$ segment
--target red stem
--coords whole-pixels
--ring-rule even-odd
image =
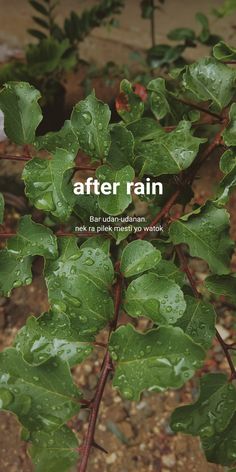
[[[102,398],[104,390],[109,374],[113,368],[111,359],[109,351],[107,349],[103,362],[100,377],[97,386],[94,397],[90,405],[90,412],[88,429],[86,434],[82,448],[82,456],[81,461],[78,467],[78,472],[85,472],[87,467],[89,457],[91,448],[96,444],[94,438],[97,419]],[[117,276],[117,280],[114,289],[114,317],[112,321],[109,333],[109,338],[111,333],[111,332],[115,330],[117,326],[121,302],[122,290],[123,282],[123,278],[120,272],[118,272]],[[119,261],[116,264],[116,270],[119,271]]]
[[[181,244],[177,246],[175,246],[175,249],[180,261],[182,271],[185,272],[191,286],[194,296],[199,299],[201,298],[201,294],[199,293],[197,289],[196,284],[189,269],[187,262],[187,260],[182,250]],[[216,337],[220,344],[225,355],[231,371],[231,375],[230,380],[236,379],[236,369],[233,362],[229,352],[229,350],[232,346],[225,343],[217,329],[216,330]]]

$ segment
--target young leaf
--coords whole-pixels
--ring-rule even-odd
[[[47,160],[39,158],[32,158],[25,166],[22,176],[25,183],[25,192],[30,201],[37,208],[49,212],[61,221],[66,221],[71,214],[75,201],[75,197],[70,179],[74,163],[74,155],[69,153],[66,150],[57,148],[51,159]]]
[[[4,130],[8,138],[16,144],[30,144],[34,142],[36,129],[42,120],[42,113],[38,101],[41,97],[40,92],[26,82],[7,82],[0,92],[0,108],[4,114]]]
[[[111,114],[108,105],[97,99],[93,93],[84,100],[79,102],[74,108],[72,112],[71,119],[72,126],[76,135],[77,135],[82,150],[90,156],[94,160],[102,160],[107,157],[111,140],[108,126],[109,124]]]
[[[222,61],[231,61],[236,60],[236,48],[233,47],[228,45],[223,41],[218,42],[213,48],[213,54],[216,59]]]
[[[152,272],[141,276],[131,282],[127,289],[125,301],[125,309],[129,315],[135,317],[142,316],[146,316],[159,324],[174,324],[178,318],[183,316],[186,306],[184,299],[183,293],[178,285],[171,280],[165,277],[160,277]]]
[[[198,401],[194,404],[181,407],[176,409],[172,415],[171,422],[171,428],[175,431],[180,431],[188,434],[199,435],[208,460],[224,465],[230,465],[235,463],[235,448],[234,446],[236,438],[235,418],[236,406],[236,391],[234,386],[227,382],[227,377],[223,374],[220,373],[216,374],[208,374],[202,377],[200,381],[200,393]]]
[[[32,317],[28,318],[26,325],[18,332],[15,342],[16,349],[20,351],[25,361],[32,365],[40,365],[46,362],[51,358],[56,356],[60,357],[63,361],[67,361],[72,366],[81,362],[89,355],[92,350],[92,346],[89,341],[92,339],[89,335],[81,337],[71,324],[70,317],[63,313],[53,313],[49,312],[42,315],[38,318]]]
[[[67,364],[62,362],[57,358],[50,360],[42,366],[36,367],[31,366],[23,360],[20,352],[13,348],[9,348],[0,354],[0,389],[1,407],[17,415],[22,425],[28,430],[30,434],[39,430],[44,431],[54,431],[60,427],[79,411],[79,403],[80,393],[74,384]]]
[[[199,257],[203,259],[208,263],[211,270],[217,274],[228,274],[230,271],[230,261],[233,249],[233,241],[230,240],[228,232],[229,230],[229,216],[226,210],[217,208],[212,202],[207,202],[204,206],[184,216],[171,224],[169,232],[171,240],[174,244],[186,243],[189,247],[191,256],[195,257]]]
[[[140,274],[151,268],[155,267],[159,262],[161,258],[161,253],[150,243],[146,241],[137,240],[129,243],[122,252],[120,269],[124,276],[125,277],[131,277],[135,275]]]
[[[3,195],[2,194],[1,192],[0,194],[0,224],[4,223],[3,222],[4,214],[4,208],[5,204]]]
[[[51,304],[52,311],[56,313],[65,312],[70,319],[70,326],[79,340],[82,336],[95,334],[107,324],[113,315],[113,303],[110,293],[110,288],[113,282],[114,272],[110,258],[100,249],[85,248],[81,249],[78,248],[75,237],[68,237],[64,239],[59,237],[59,259],[46,263],[45,274],[49,300]]]
[[[205,283],[206,288],[212,293],[219,297],[223,295],[227,297],[235,304],[236,304],[236,274],[234,273],[235,274],[216,276],[218,275],[213,275],[206,278]]]
[[[204,358],[204,353],[203,349],[192,341],[180,328],[166,327],[151,330],[143,334],[137,331],[130,325],[120,327],[112,334],[109,348],[113,360],[117,362],[113,383],[114,387],[117,387],[125,398],[132,400],[139,400],[141,392],[146,389],[150,391],[163,391],[169,388],[180,388],[187,380],[193,376],[195,370],[201,366]]]
[[[147,88],[150,93],[150,101],[151,109],[157,120],[158,119],[159,120],[165,117],[170,111],[170,109],[168,101],[166,95],[167,93],[165,84],[165,80],[162,78],[158,78],[151,80],[148,85]]]
[[[127,182],[132,182],[135,174],[133,168],[130,166],[126,166],[119,170],[112,170],[108,165],[103,165],[97,169],[96,174],[97,178],[99,179],[100,183],[106,182],[112,184],[116,182],[120,184],[116,189],[116,193],[114,192],[108,195],[104,194],[100,194],[98,198],[98,203],[100,208],[106,213],[110,215],[119,215],[128,207],[132,200],[132,196],[127,191]]]
[[[226,146],[236,146],[236,103],[233,103],[231,106],[229,114],[230,120],[229,124],[228,125],[224,131],[222,135]]]
[[[186,309],[182,317],[176,322],[176,326],[179,326],[187,334],[197,343],[201,345],[204,349],[208,349],[211,345],[212,339],[215,334],[215,328],[216,314],[214,309],[212,305],[204,301],[196,299],[188,295],[184,297],[187,304]]]
[[[120,93],[116,99],[116,108],[117,112],[126,123],[130,123],[140,119],[144,111],[144,104],[142,100],[139,95],[134,92],[132,85],[127,79],[123,79],[120,84]]]
[[[132,165],[134,156],[134,139],[132,133],[124,127],[118,124],[111,127],[111,143],[107,159],[108,164],[109,164],[115,169],[120,169],[128,165]]]
[[[142,174],[146,173],[154,176],[158,176],[164,174],[178,174],[191,165],[197,154],[199,149],[199,145],[206,140],[192,136],[190,129],[191,127],[191,122],[183,121],[178,124],[175,130],[169,133],[164,131],[160,132],[158,138],[146,142],[144,141],[137,144],[135,148],[135,165],[142,169]]]
[[[196,99],[196,100],[205,101],[209,100],[216,109],[220,110],[229,104],[235,92],[235,86],[236,72],[213,58],[204,58],[186,67],[186,71],[183,75],[183,86],[192,93]]]
[[[66,472],[71,469],[71,467],[75,466],[78,460],[78,441],[75,435],[68,427],[64,426],[56,431],[48,433],[42,431],[36,432],[31,435],[31,445],[29,448],[29,453],[35,467],[35,472],[45,472],[46,470],[49,472]]]

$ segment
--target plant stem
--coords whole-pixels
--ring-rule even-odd
[[[197,104],[187,100],[177,97],[176,96],[171,94],[171,97],[181,103],[196,109],[197,110],[201,112],[205,113],[218,119],[218,120],[222,120],[222,116],[219,114],[211,111]]]
[[[182,271],[185,272],[186,275],[188,279],[194,295],[196,299],[201,299],[201,295],[198,291],[195,282],[189,269],[186,257],[182,250],[182,246],[181,245],[177,245],[176,247],[175,245],[175,250],[178,256],[181,266]],[[220,344],[224,353],[228,363],[231,371],[231,375],[230,380],[236,379],[236,369],[232,360],[229,350],[231,346],[225,343],[217,329],[216,330],[216,337]]]
[[[151,6],[152,10],[151,17],[151,42],[153,48],[156,44],[155,37],[156,36],[155,33],[155,2],[156,1],[152,0],[152,4]]]
[[[24,161],[28,161],[32,158],[31,157],[24,155],[19,156],[15,155],[10,155],[0,154],[0,159],[13,160]]]
[[[85,238],[89,237],[93,237],[97,235],[97,233],[93,232],[83,231],[85,232],[74,231],[76,232],[66,232],[58,231],[54,233],[57,236],[62,237],[66,237],[75,236]],[[7,238],[16,236],[17,234],[16,232],[6,233],[2,232],[2,234],[0,231],[0,239],[7,239]],[[105,237],[110,238],[111,236],[106,233],[101,232],[98,234],[102,234]]]
[[[109,374],[113,370],[112,361],[108,348],[103,360],[100,377],[97,386],[94,397],[90,405],[90,412],[88,429],[86,434],[82,448],[82,456],[81,461],[78,467],[78,472],[85,472],[87,467],[89,457],[91,448],[96,444],[94,440],[95,429],[100,406],[104,390]],[[122,290],[123,282],[123,278],[119,270],[119,262],[117,262],[115,267],[118,272],[117,275],[117,280],[114,287],[114,317],[110,325],[109,338],[112,332],[116,329],[118,321],[119,314],[121,303]]]
[[[165,217],[168,213],[171,207],[173,206],[177,199],[180,194],[181,189],[179,189],[175,191],[175,192],[168,200],[162,209],[155,217],[147,227],[147,229],[155,226],[160,221],[162,217]],[[137,239],[144,239],[148,234],[149,233],[148,230],[143,230],[137,235]]]

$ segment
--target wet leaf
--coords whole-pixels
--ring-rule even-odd
[[[172,415],[171,422],[171,428],[175,431],[180,431],[188,434],[199,435],[208,461],[224,465],[233,465],[235,462],[235,451],[236,429],[235,423],[236,401],[236,391],[234,386],[227,382],[227,378],[224,374],[219,373],[215,374],[208,374],[202,377],[200,381],[200,393],[199,398],[196,403],[177,408]]]
[[[213,275],[206,278],[205,283],[206,288],[212,293],[220,297],[222,295],[223,295],[229,298],[232,302],[236,304],[236,274],[231,274],[229,275],[220,275],[222,276]]]
[[[110,183],[111,185],[116,182],[120,184],[117,186],[116,191],[109,194],[101,193],[98,198],[98,203],[100,208],[107,214],[116,216],[120,214],[128,207],[132,200],[132,196],[127,191],[127,182],[132,182],[134,178],[134,169],[130,166],[126,166],[119,170],[114,170],[107,165],[103,165],[96,170],[96,175],[101,184],[104,182]]]
[[[110,352],[113,359],[116,363],[113,385],[120,390],[122,396],[127,399],[132,400],[139,400],[141,394],[144,390],[155,391],[163,391],[169,388],[180,388],[187,380],[193,376],[195,370],[201,366],[204,358],[204,352],[201,347],[194,343],[180,328],[166,327],[151,330],[143,334],[137,331],[130,325],[120,327],[112,334],[110,342]]]
[[[191,213],[185,215],[171,224],[169,232],[171,240],[174,244],[186,243],[189,247],[191,256],[204,259],[209,265],[212,272],[220,275],[230,273],[230,261],[233,250],[233,242],[229,237],[229,216],[226,210],[217,208],[213,203],[207,202],[204,206],[199,208]]]
[[[135,275],[140,274],[151,268],[155,267],[159,262],[161,258],[160,252],[150,243],[146,241],[136,240],[138,241],[133,241],[126,246],[122,253],[121,260],[121,265],[120,267],[121,271],[125,277],[131,277]]]
[[[73,109],[71,117],[71,123],[75,133],[78,138],[82,150],[90,156],[94,160],[102,160],[108,156],[111,138],[108,126],[109,124],[111,113],[108,105],[97,99],[92,92],[85,100],[79,102]]]
[[[139,277],[130,283],[127,290],[125,300],[125,309],[129,315],[135,317],[142,316],[146,316],[159,324],[174,324],[178,318],[183,316],[186,306],[184,299],[183,293],[178,285],[174,282],[166,277],[160,277],[152,272]]]
[[[134,156],[134,139],[132,133],[124,127],[120,125],[114,125],[111,129],[111,143],[108,156],[106,161],[115,169],[121,169],[125,166],[132,165]]]
[[[185,296],[185,300],[187,304],[186,309],[182,317],[176,322],[176,326],[178,326],[196,342],[206,349],[210,348],[212,340],[215,334],[215,330],[216,314],[214,309],[211,304],[201,300],[199,300],[187,295]]]
[[[76,200],[73,190],[71,180],[74,164],[74,155],[63,149],[56,148],[56,151],[49,160],[38,158],[34,158],[27,163],[24,169],[22,176],[25,183],[25,193],[33,205],[39,209],[50,213],[61,221],[66,221],[71,214]]]
[[[25,82],[9,82],[5,84],[0,92],[0,108],[4,114],[4,130],[8,138],[16,144],[30,144],[34,142],[36,129],[42,120],[42,113],[38,101],[41,96],[39,91],[29,84]]]
[[[113,316],[113,302],[110,293],[110,289],[113,281],[114,273],[113,267],[110,258],[106,256],[103,250],[86,247],[79,249],[77,245],[75,236],[74,237],[59,238],[58,242],[59,246],[59,258],[46,264],[45,271],[45,275],[48,291],[48,295],[52,311],[56,313],[66,313],[70,320],[70,325],[72,330],[77,339],[82,339],[78,336],[88,335],[90,338],[106,325]]]
[[[62,128],[58,131],[54,132],[50,132],[44,135],[45,136],[40,136],[36,138],[35,145],[38,150],[46,150],[52,153],[56,152],[56,149],[59,148],[66,150],[70,153],[76,155],[79,149],[79,142],[77,137],[75,133],[70,120],[66,120]]]

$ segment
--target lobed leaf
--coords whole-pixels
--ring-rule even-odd
[[[97,333],[100,329],[104,328],[114,314],[113,302],[110,293],[110,288],[113,282],[114,272],[110,258],[105,254],[103,250],[86,247],[79,249],[77,245],[75,237],[58,238],[59,250],[59,259],[46,263],[45,274],[49,300],[51,304],[51,308],[54,313],[66,313],[70,321],[70,326],[78,340],[85,335],[90,337]]]
[[[201,345],[205,349],[210,348],[212,340],[215,334],[215,330],[216,314],[214,309],[211,304],[201,300],[199,300],[187,295],[185,296],[185,300],[187,304],[186,309],[182,317],[178,319],[175,325],[180,327],[187,334],[197,343]]]
[[[65,150],[72,154],[76,155],[79,149],[79,143],[78,138],[75,133],[70,120],[66,120],[63,126],[59,131],[46,133],[46,135],[37,137],[35,143],[34,143],[38,151],[42,149],[46,150],[52,153],[56,152],[57,147]]]
[[[175,431],[181,431],[188,434],[199,435],[208,461],[224,465],[231,465],[235,464],[235,451],[236,429],[235,425],[236,411],[236,391],[234,386],[227,382],[227,378],[224,374],[218,373],[216,374],[208,374],[202,377],[200,381],[200,393],[199,398],[196,403],[189,405],[177,408],[172,415],[171,422],[171,428]]]
[[[184,299],[183,293],[178,285],[174,282],[166,277],[160,277],[152,272],[139,277],[130,283],[126,292],[125,303],[125,309],[129,315],[133,317],[146,316],[159,324],[174,324],[178,318],[183,316],[186,306]]]
[[[128,207],[132,200],[131,194],[127,193],[127,182],[132,182],[134,178],[135,174],[133,168],[130,166],[126,166],[119,170],[114,170],[107,165],[103,165],[97,169],[96,174],[97,178],[99,179],[100,183],[107,182],[111,184],[116,182],[120,184],[116,189],[116,193],[114,192],[108,195],[104,194],[100,194],[98,198],[98,203],[101,210],[110,215],[114,215],[115,216],[121,214]]]
[[[209,100],[216,109],[220,110],[227,106],[231,100],[235,92],[235,86],[236,72],[220,62],[213,58],[203,58],[187,67],[185,72],[183,75],[183,86],[192,93],[196,100],[205,101]]]
[[[107,159],[107,163],[111,165],[115,169],[121,169],[126,166],[133,164],[134,154],[134,139],[132,134],[129,130],[122,126],[117,124],[112,127],[110,132],[111,136],[111,143]]]
[[[180,328],[168,327],[162,327],[148,331],[144,334],[137,331],[130,325],[120,327],[112,334],[110,342],[110,352],[113,359],[116,363],[115,375],[113,381],[113,385],[118,388],[124,397],[131,400],[139,400],[141,393],[146,389],[149,391],[163,391],[169,388],[180,388],[187,380],[193,376],[195,370],[200,367],[204,358],[204,353],[203,349],[192,341]]]
[[[28,83],[24,82],[7,82],[0,92],[0,108],[4,114],[4,130],[8,138],[16,144],[32,144],[35,140],[35,132],[39,124],[42,120],[42,113],[38,101],[41,97],[40,92]]]
[[[71,177],[73,172],[74,160],[74,155],[63,149],[57,148],[51,159],[47,160],[39,158],[33,158],[25,165],[22,177],[25,183],[25,192],[31,203],[37,208],[50,213],[61,221],[66,221],[71,214],[75,203],[75,196],[73,192],[73,187],[71,181]]]
[[[97,99],[93,93],[84,100],[79,102],[73,109],[71,117],[71,124],[80,144],[82,150],[90,156],[92,160],[102,160],[108,156],[109,149],[111,140],[108,126],[109,124],[111,114],[108,105]]]
[[[135,167],[141,168],[141,173],[149,174],[154,176],[158,176],[164,174],[177,174],[189,167],[195,158],[198,152],[200,144],[204,142],[205,140],[201,138],[194,137],[190,131],[191,123],[186,121],[183,121],[179,123],[174,131],[170,132],[159,131],[159,136],[155,139],[139,142],[135,148]]]
[[[230,261],[233,249],[233,242],[229,237],[229,216],[226,210],[217,208],[212,202],[207,202],[205,205],[173,222],[170,226],[169,232],[171,241],[175,244],[186,243],[189,247],[191,256],[195,257],[199,257],[205,260],[209,265],[211,271],[219,275],[230,273]]]

